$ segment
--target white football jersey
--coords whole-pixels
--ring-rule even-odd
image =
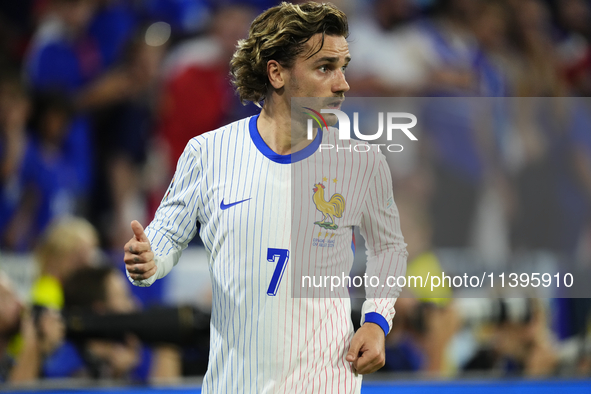
[[[152,223],[146,228],[158,269],[155,276],[133,284],[145,286],[166,275],[177,262],[182,251],[196,234],[199,222],[200,234],[208,254],[213,293],[209,365],[203,384],[202,393],[359,393],[362,382],[345,359],[354,331],[350,316],[351,308],[346,287],[331,293],[327,289],[304,283],[302,276],[348,275],[353,261],[352,226],[360,226],[368,248],[367,275],[381,277],[405,275],[407,254],[400,229],[398,212],[393,200],[391,176],[384,157],[376,151],[361,153],[344,149],[318,152],[320,144],[347,145],[359,142],[338,141],[336,129],[321,130],[307,148],[292,155],[278,155],[265,144],[257,130],[257,115],[193,138],[179,160],[175,175]],[[399,289],[386,286],[374,290],[363,306],[362,321],[376,322],[388,333],[394,314],[394,303]]]

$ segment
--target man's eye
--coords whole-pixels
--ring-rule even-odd
[[[347,68],[347,66],[342,66],[344,67],[341,67],[342,72],[345,73],[345,72]]]
[[[324,65],[320,67],[319,70],[324,73],[328,71],[328,67],[325,65]]]

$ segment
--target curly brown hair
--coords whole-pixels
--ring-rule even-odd
[[[322,41],[320,47],[312,54],[308,58],[320,51],[323,47],[325,35],[340,36],[348,37],[348,24],[346,15],[340,10],[330,3],[323,3],[309,2],[299,5],[284,2],[279,5],[271,8],[262,13],[252,22],[249,32],[248,38],[238,41],[237,48],[230,63],[230,73],[232,82],[243,104],[251,101],[258,105],[266,97],[268,86],[267,64],[269,60],[275,60],[284,67],[288,68],[294,65],[296,57],[304,51],[305,45],[315,34],[322,33]]]

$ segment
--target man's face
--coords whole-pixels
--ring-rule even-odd
[[[322,33],[313,36],[306,44],[306,48],[302,54],[298,56],[293,66],[287,71],[285,87],[285,98],[289,100],[294,97],[324,98],[311,104],[316,110],[325,109],[340,109],[345,93],[350,89],[345,77],[345,70],[350,60],[350,56],[346,39],[342,36],[325,35],[323,48],[311,57],[308,57],[320,47],[322,40]],[[332,114],[323,114],[327,124],[332,125],[336,124],[337,120],[336,116]]]

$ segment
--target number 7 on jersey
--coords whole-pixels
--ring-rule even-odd
[[[275,296],[285,270],[289,257],[289,250],[285,249],[268,248],[267,258],[269,262],[274,262],[277,258],[277,264],[272,277],[267,293],[270,296]]]

